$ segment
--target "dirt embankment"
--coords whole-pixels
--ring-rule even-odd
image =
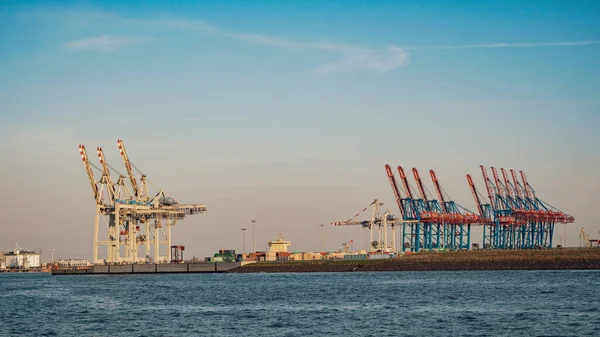
[[[351,261],[311,261],[267,262],[246,265],[229,271],[236,273],[277,272],[338,272],[361,271],[429,271],[460,270],[535,270],[600,269],[600,249],[574,249],[560,250],[513,251],[477,251],[434,253],[422,253],[403,256],[395,259]]]

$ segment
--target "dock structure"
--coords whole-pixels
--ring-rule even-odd
[[[165,274],[188,273],[220,273],[229,271],[242,265],[241,262],[214,262],[210,263],[184,263],[162,264],[117,264],[113,265],[109,264],[100,265],[96,265],[86,269],[60,269],[52,271],[52,275],[112,275],[135,274]]]
[[[165,193],[162,189],[151,195],[148,189],[148,178],[130,161],[122,141],[117,140],[118,148],[128,175],[121,174],[107,163],[102,148],[97,146],[97,153],[101,168],[91,164],[84,145],[79,145],[79,152],[92,189],[95,205],[94,235],[93,242],[93,264],[98,265],[104,264],[139,263],[168,263],[172,261],[171,250],[171,234],[172,228],[179,221],[190,215],[201,214],[207,210],[204,204],[181,204],[176,200]],[[116,183],[111,176],[111,170],[120,175]],[[101,173],[100,179],[95,178],[92,167]],[[104,247],[105,256],[101,258],[99,253],[100,247]],[[134,169],[140,174],[139,183],[134,174]],[[101,239],[101,229],[106,234],[106,239]]]

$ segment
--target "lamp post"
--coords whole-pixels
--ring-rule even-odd
[[[321,230],[322,241],[321,244],[321,252],[325,251],[324,250],[324,226],[325,226],[324,224],[320,224]]]
[[[252,226],[253,245],[253,252],[256,252],[255,243],[255,223],[258,221],[256,220],[251,220]]]
[[[245,254],[245,234],[246,228],[241,228],[241,230],[243,234],[243,254]]]
[[[51,249],[48,250],[51,252],[52,259],[51,257],[51,261],[53,264],[54,260],[54,251],[57,249],[55,248]]]

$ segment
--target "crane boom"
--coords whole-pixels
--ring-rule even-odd
[[[505,191],[503,187],[503,185],[500,180],[496,170],[495,167],[491,167],[492,172],[494,180],[494,182],[497,188],[497,191],[498,195],[503,196],[505,195]]]
[[[503,168],[500,169],[502,174],[506,190],[506,192],[507,196],[516,197],[516,195],[515,188],[511,188],[512,186],[508,178],[508,176],[505,169]]]
[[[417,169],[416,168],[412,168],[413,175],[417,184],[418,189],[421,196],[424,201],[427,202],[428,200],[428,198],[425,192],[423,184],[421,178]]]
[[[441,190],[441,187],[436,175],[436,173],[432,170],[430,170],[430,175],[432,179],[435,189],[444,212],[449,212],[449,210],[447,210],[446,203],[445,199]]]
[[[89,181],[90,182],[94,197],[94,198],[98,204],[99,201],[99,190],[89,162],[89,159],[85,148],[84,145],[79,145],[79,150]]]
[[[133,170],[123,143],[119,138],[118,143],[118,145],[119,151],[124,162],[130,181],[135,197],[138,198],[139,196],[139,188],[136,179],[134,175]]]
[[[485,217],[484,213],[480,198],[475,187],[474,183],[470,174],[467,174],[466,177],[473,195],[475,201],[480,215],[483,219],[484,215]]]
[[[401,166],[398,166],[398,170],[402,183],[404,187],[405,191],[410,199],[413,199],[413,195],[409,185],[408,182],[407,178],[403,169]]]
[[[527,179],[524,172],[523,171],[519,171],[523,182],[524,186],[525,193],[528,198],[533,199],[533,193],[531,192],[531,188],[527,181]]]
[[[520,184],[517,178],[515,171],[512,169],[510,169],[511,176],[514,184],[515,186],[515,192],[517,197],[522,198],[523,196],[522,189],[520,188]]]
[[[407,177],[402,167],[398,166],[397,168],[400,175],[401,180],[406,191],[407,195],[410,200],[410,204],[409,202],[411,212],[413,217],[417,218],[418,214],[417,205],[414,200],[413,198],[413,194],[409,184],[408,181]]]
[[[330,224],[333,226],[339,226],[356,225],[360,225],[363,227],[370,227],[371,221],[364,220],[366,221],[354,221],[336,222],[331,222]]]
[[[495,210],[495,206],[493,200],[494,200],[489,178],[486,170],[484,166],[482,165],[480,165],[480,166],[484,180],[487,192],[488,192],[488,197],[490,201],[490,204],[492,208],[492,210]]]
[[[386,163],[385,167],[390,183],[391,186],[398,206],[402,217],[404,217],[404,210],[402,204],[401,195],[391,167],[387,164]]]
[[[115,184],[113,180],[112,179],[108,165],[105,159],[103,151],[101,147],[97,147],[97,154],[103,170],[102,176],[105,177],[108,188],[110,198],[113,200],[116,198],[115,189]]]

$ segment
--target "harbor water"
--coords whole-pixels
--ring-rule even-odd
[[[57,276],[41,273],[0,273],[0,336],[324,336],[600,336],[600,271],[462,271],[457,272],[418,272],[234,274],[125,275],[119,276],[96,275]]]

